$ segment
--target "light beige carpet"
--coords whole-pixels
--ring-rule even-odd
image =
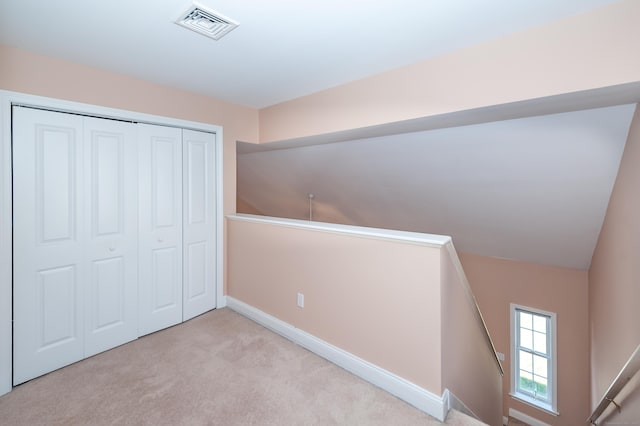
[[[389,394],[228,309],[221,309],[206,314],[180,325],[142,338],[26,383],[0,398],[0,424],[5,425],[257,425],[437,425],[441,423]],[[475,425],[482,424],[453,410],[446,421],[450,425]]]

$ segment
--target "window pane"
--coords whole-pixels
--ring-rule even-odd
[[[533,342],[533,331],[522,328],[520,331],[520,346],[528,349],[532,350],[534,349]]]
[[[540,399],[547,400],[549,397],[547,383],[548,385],[547,379],[539,376],[534,376],[534,390],[536,397]]]
[[[533,372],[537,375],[541,377],[547,378],[548,372],[548,368],[547,359],[543,357],[534,355],[534,367]]]
[[[519,352],[519,368],[528,372],[533,372],[533,356],[531,353],[521,350]]]
[[[529,393],[533,393],[534,391],[534,386],[533,375],[530,373],[521,370],[520,372],[519,383],[519,387],[521,391],[524,391]]]
[[[521,328],[525,328],[532,329],[532,314],[520,311],[520,324],[519,324]]]
[[[533,323],[534,327],[533,328],[534,330],[539,332],[546,333],[547,329],[547,317],[543,316],[535,315],[533,317]]]
[[[555,338],[553,332],[556,326],[556,314],[547,315],[543,313],[539,313],[534,309],[521,308],[512,305],[512,329],[514,334],[511,338],[512,349],[515,353],[514,368],[512,372],[514,387],[513,392],[530,398],[531,404],[547,407],[547,404],[553,405],[553,397],[555,393],[555,378],[551,367],[553,362]]]
[[[547,354],[547,338],[546,334],[541,333],[537,332],[534,332],[533,335],[534,344],[533,349],[537,352]]]

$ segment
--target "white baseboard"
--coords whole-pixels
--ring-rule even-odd
[[[507,426],[508,424],[508,418],[507,416],[503,416],[503,426]]]
[[[222,296],[217,298],[216,305],[216,309],[220,309],[226,307],[227,305],[227,296],[225,295]]]
[[[227,296],[227,307],[254,321],[301,346],[388,392],[439,420],[444,421],[448,412],[448,391],[444,392],[442,398],[394,374],[294,327],[293,326],[230,296]]]
[[[509,416],[526,423],[532,426],[550,426],[550,425],[537,419],[514,409],[510,408],[509,411]]]

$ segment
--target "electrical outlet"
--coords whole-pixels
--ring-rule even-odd
[[[496,352],[497,356],[500,361],[505,361],[505,355],[503,353],[499,352]]]
[[[301,308],[304,308],[304,294],[300,293],[297,293],[297,306]]]

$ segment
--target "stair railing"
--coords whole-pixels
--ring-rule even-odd
[[[621,405],[614,400],[621,391],[640,369],[640,344],[638,346],[623,367],[608,389],[591,415],[587,420],[590,424],[596,425],[596,422],[607,408],[611,404],[615,405],[620,411]]]

